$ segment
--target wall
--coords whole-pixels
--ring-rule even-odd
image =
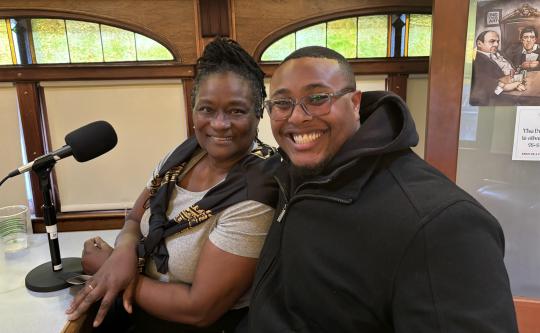
[[[0,83],[0,122],[1,126],[0,135],[0,156],[2,156],[0,160],[0,180],[10,172],[23,164],[20,136],[20,128],[17,107],[17,97],[15,89],[10,83]],[[0,187],[0,207],[11,205],[27,204],[24,180],[23,175],[18,177],[9,179]]]
[[[424,157],[426,130],[427,102],[428,98],[428,75],[412,75],[408,78],[407,87],[407,104],[414,120],[419,137],[419,142],[417,146],[413,148],[413,151],[421,157]]]

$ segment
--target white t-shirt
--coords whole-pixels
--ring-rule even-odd
[[[254,201],[243,201],[226,208],[197,226],[166,238],[165,242],[169,255],[169,271],[165,274],[158,273],[154,263],[150,259],[146,266],[145,273],[154,279],[166,282],[179,282],[189,284],[193,282],[194,277],[201,251],[206,241],[210,240],[215,246],[226,252],[245,257],[258,258],[274,213],[273,207]],[[167,212],[167,216],[170,220],[175,217],[183,210],[201,200],[209,189],[201,192],[193,192],[176,185],[171,195]],[[141,232],[145,237],[148,233],[148,223],[150,215],[150,208],[144,212],[141,221]],[[240,298],[233,308],[241,308],[249,305],[249,292]],[[154,172],[156,175],[163,163],[163,159]]]

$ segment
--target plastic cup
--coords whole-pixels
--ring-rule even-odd
[[[3,244],[4,252],[8,253],[17,251],[26,248],[28,243],[27,238],[27,226],[29,223],[30,216],[27,207],[23,205],[18,205],[14,206],[9,206],[0,208],[0,240]]]

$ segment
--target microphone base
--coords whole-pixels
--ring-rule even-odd
[[[66,282],[66,279],[82,273],[81,258],[69,257],[71,258],[62,258],[62,264],[63,268],[59,271],[53,271],[51,261],[42,264],[36,267],[27,274],[25,280],[25,285],[27,289],[36,292],[50,292],[64,289],[71,286],[70,284]]]

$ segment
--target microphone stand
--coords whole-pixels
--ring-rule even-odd
[[[25,282],[27,289],[37,292],[48,292],[55,291],[66,288],[70,286],[66,279],[82,273],[81,259],[72,257],[62,259],[60,253],[58,238],[57,226],[56,211],[51,198],[51,190],[50,173],[56,161],[55,157],[49,155],[39,159],[32,167],[33,170],[39,178],[39,185],[43,195],[43,213],[48,239],[51,261],[42,264],[36,267],[26,275]]]

